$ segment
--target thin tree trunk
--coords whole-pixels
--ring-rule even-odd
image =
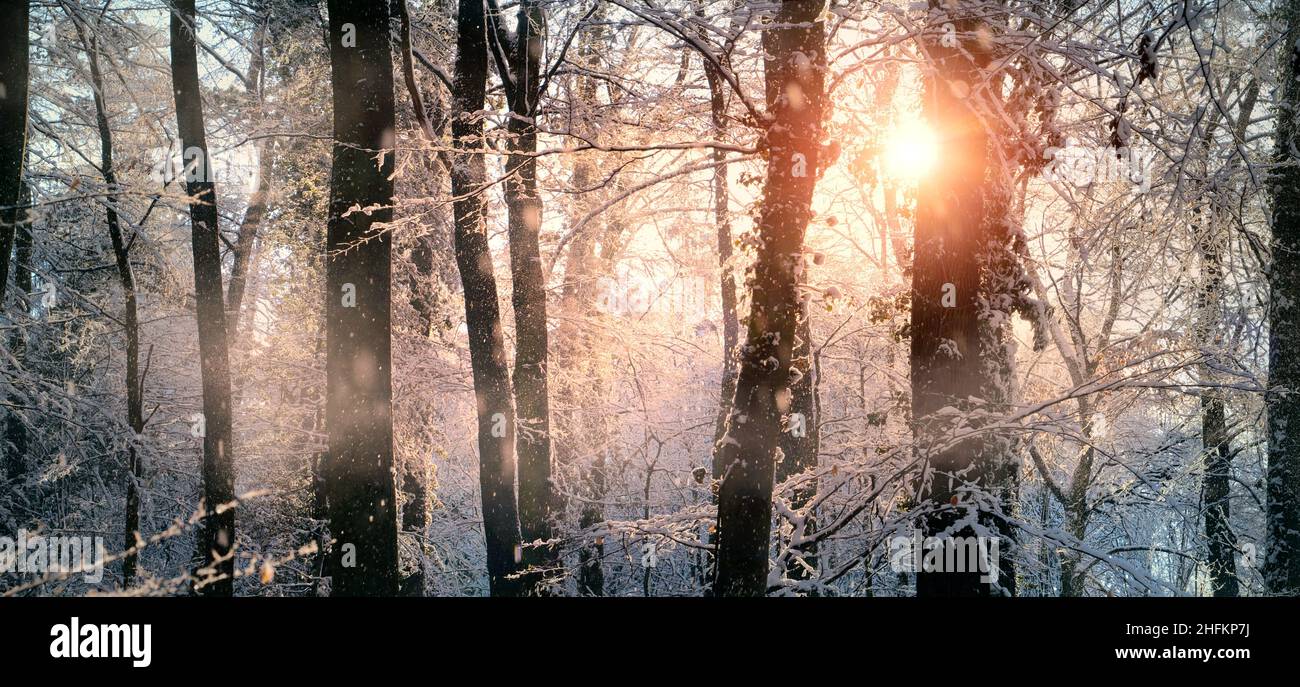
[[[233,252],[234,260],[226,295],[227,329],[232,337],[237,336],[239,332],[242,308],[253,258],[254,249],[260,228],[268,209],[272,186],[274,147],[274,141],[257,146],[259,160],[258,169],[258,185],[250,198]]]
[[[142,475],[136,444],[144,428],[143,401],[143,380],[140,375],[140,333],[137,295],[133,270],[130,260],[130,243],[124,239],[116,209],[118,183],[114,167],[112,132],[106,109],[103,80],[98,58],[98,38],[92,27],[83,27],[80,17],[73,16],[77,32],[87,53],[92,82],[96,119],[101,145],[100,169],[109,195],[106,207],[106,220],[124,299],[123,322],[127,342],[125,372],[127,403],[127,419],[133,434],[128,441],[127,462],[128,468],[124,522],[123,550],[128,552],[123,561],[123,587],[130,587],[136,574],[138,560],[135,548],[139,543],[139,485]]]
[[[737,288],[734,274],[732,238],[729,205],[729,182],[725,151],[716,148],[711,152],[714,164],[711,186],[720,274],[721,319],[723,362],[720,384],[719,402],[711,453],[711,485],[720,483],[722,464],[719,453],[736,388],[736,349],[739,337],[739,325],[737,317]],[[714,62],[704,60],[705,75],[709,85],[712,132],[715,140],[721,140],[725,130],[726,103],[722,76]],[[708,587],[713,580],[716,557],[707,551],[702,569],[704,587]],[[711,498],[716,506],[718,492],[710,487]],[[712,535],[707,530],[701,538],[707,543]]]
[[[24,201],[23,169],[26,155],[29,76],[29,3],[23,0],[0,4],[0,20],[10,34],[0,47],[0,310],[4,309],[16,233],[26,217],[26,210],[15,207]],[[7,446],[0,446],[4,456],[5,480],[12,484],[23,478],[26,472],[27,436],[25,426],[13,407],[6,411],[5,432]],[[26,355],[25,334],[21,326],[15,328],[12,355],[20,363]],[[17,274],[27,273],[27,286],[21,300],[24,304],[30,288],[29,259],[18,258]],[[29,231],[26,240],[30,253],[30,235]]]
[[[521,0],[509,74],[513,84],[510,94],[509,146],[511,154],[507,163],[506,197],[516,333],[516,356],[513,379],[519,432],[516,445],[519,464],[518,510],[522,540],[526,543],[550,540],[554,535],[557,506],[552,484],[550,411],[548,385],[548,343],[546,287],[538,241],[543,209],[537,186],[537,128],[535,120],[540,93],[539,67],[543,51],[545,18],[537,0]],[[523,553],[525,566],[540,570],[525,577],[521,593],[539,593],[547,571],[558,563],[558,546],[550,545],[541,547],[529,546]]]
[[[757,230],[760,243],[750,280],[751,304],[746,343],[741,355],[735,398],[719,454],[723,467],[718,503],[717,576],[714,589],[719,596],[762,596],[767,589],[775,453],[781,433],[782,397],[788,394],[802,278],[804,233],[811,216],[812,197],[819,168],[826,38],[820,16],[825,4],[822,0],[789,0],[779,7],[772,27],[764,32],[765,48],[770,57],[765,66],[767,101],[771,118],[767,129],[768,167]]]
[[[29,77],[29,3],[24,0],[4,3],[0,10],[0,18],[9,34],[0,50],[0,304],[5,303],[4,298],[7,287],[16,225],[21,214],[15,207],[20,201],[23,183],[23,172],[27,141],[27,120]]]
[[[715,165],[712,176],[711,187],[720,273],[721,323],[723,338],[723,367],[720,388],[720,402],[715,426],[714,443],[713,480],[721,478],[721,465],[717,457],[718,445],[725,432],[726,422],[735,393],[736,381],[736,347],[739,337],[739,325],[737,319],[737,290],[733,267],[733,251],[729,204],[729,182],[725,150],[714,148],[711,155]],[[712,133],[715,140],[721,140],[726,131],[726,114],[725,83],[717,65],[705,59],[704,67],[710,93],[710,106]]]
[[[1214,365],[1202,365],[1200,371],[1203,380],[1208,386],[1202,390],[1202,443],[1205,456],[1205,470],[1202,482],[1205,534],[1207,538],[1207,561],[1213,595],[1231,597],[1239,595],[1240,586],[1235,563],[1237,541],[1231,526],[1231,477],[1233,453],[1231,446],[1232,435],[1226,423],[1226,393],[1215,386]],[[1207,355],[1218,356],[1225,342],[1219,331],[1222,325],[1221,305],[1223,281],[1222,252],[1226,247],[1218,225],[1226,210],[1221,188],[1215,185],[1207,195],[1208,205],[1197,208],[1209,220],[1199,228],[1198,247],[1202,263],[1203,277],[1198,295],[1199,323],[1198,344],[1208,349]],[[1244,140],[1258,99],[1259,82],[1252,79],[1245,89],[1232,133],[1236,142]],[[1212,126],[1205,136],[1206,170],[1208,178]],[[1235,159],[1229,169],[1237,167]]]
[[[1269,370],[1266,400],[1268,415],[1268,453],[1267,554],[1264,570],[1266,588],[1275,595],[1300,595],[1300,398],[1300,278],[1300,168],[1295,154],[1300,147],[1300,45],[1292,40],[1285,42],[1278,109],[1275,159],[1279,166],[1273,173],[1272,264],[1268,274],[1271,296],[1269,302]],[[1282,9],[1289,35],[1300,33],[1300,3],[1290,2]]]
[[[496,285],[484,217],[485,163],[482,150],[485,146],[484,127],[480,112],[484,110],[488,61],[484,0],[459,0],[452,135],[457,151],[453,154],[452,189],[454,200],[456,258],[462,281],[476,402],[482,507],[490,592],[495,596],[514,596],[519,585],[509,577],[518,569],[521,557],[519,522],[515,496],[514,415]]]
[[[195,0],[173,0],[170,28],[172,76],[180,138],[186,161],[195,163],[187,168],[186,191],[190,198],[196,305],[203,393],[203,507],[205,515],[198,544],[203,567],[197,587],[204,595],[227,596],[233,594],[233,554],[235,538],[233,453],[231,423],[231,391],[225,314],[224,310],[216,191],[210,172],[211,164],[206,143],[195,40]]]
[[[256,143],[255,148],[258,157],[257,186],[250,198],[233,251],[233,261],[226,299],[227,319],[227,331],[232,338],[238,336],[242,307],[257,238],[268,209],[272,187],[275,147],[274,138]],[[266,29],[264,24],[255,31],[253,50],[248,71],[250,78],[247,90],[250,97],[256,100],[260,113],[262,100],[260,91],[263,83],[261,76],[265,63],[264,51],[266,36]]]
[[[1080,542],[1086,541],[1088,524],[1092,508],[1086,496],[1091,482],[1095,453],[1093,438],[1093,406],[1087,396],[1078,398],[1081,431],[1086,445],[1073,473],[1068,490],[1064,494],[1065,530],[1072,538]],[[1086,578],[1082,565],[1082,553],[1076,550],[1070,549],[1064,552],[1061,561],[1061,597],[1080,597],[1086,594]]]
[[[1202,394],[1202,435],[1205,453],[1205,468],[1202,491],[1205,514],[1204,526],[1208,549],[1207,564],[1214,596],[1234,597],[1239,595],[1239,585],[1235,567],[1236,539],[1230,524],[1230,484],[1232,453],[1230,436],[1226,422],[1223,395],[1216,390],[1206,389]]]
[[[333,151],[330,212],[326,253],[326,360],[327,380],[326,423],[329,445],[324,474],[333,547],[332,596],[395,596],[398,591],[397,508],[393,468],[391,328],[391,237],[387,223],[391,222],[393,197],[393,140],[395,113],[387,4],[361,0],[330,0],[329,10],[335,145]]]
[[[1225,400],[1223,391],[1215,386],[1214,364],[1200,364],[1197,372],[1203,385],[1200,393],[1202,446],[1204,469],[1202,480],[1202,505],[1207,548],[1206,564],[1214,596],[1238,596],[1239,588],[1235,567],[1236,542],[1230,524],[1230,481],[1232,456],[1231,441],[1226,422]],[[1223,247],[1219,234],[1216,214],[1205,206],[1215,204],[1211,199],[1202,197],[1193,212],[1207,221],[1193,223],[1201,265],[1201,277],[1196,296],[1196,344],[1202,348],[1202,356],[1213,356],[1224,343],[1218,332],[1220,325],[1221,290],[1223,285],[1223,272],[1220,253]],[[1208,157],[1211,141],[1207,132],[1204,149]]]

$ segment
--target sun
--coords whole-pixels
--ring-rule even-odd
[[[936,136],[928,125],[920,121],[911,121],[896,125],[887,133],[883,161],[884,171],[887,176],[898,181],[913,183],[935,167],[938,160],[938,145]]]

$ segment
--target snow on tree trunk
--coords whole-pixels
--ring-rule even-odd
[[[520,530],[515,493],[515,420],[495,278],[484,218],[485,197],[484,127],[480,112],[484,109],[488,61],[484,5],[482,0],[460,0],[457,27],[457,55],[455,65],[452,135],[458,150],[453,154],[452,189],[454,201],[456,258],[462,281],[477,413],[480,481],[488,573],[491,595],[512,596],[517,593],[518,582],[509,577],[517,571],[521,561]]]
[[[1287,31],[1280,57],[1283,63],[1277,118],[1275,161],[1280,165],[1272,174],[1272,264],[1268,274],[1271,296],[1269,302],[1269,365],[1266,401],[1268,413],[1268,457],[1267,554],[1264,571],[1267,590],[1276,595],[1300,595],[1300,396],[1300,298],[1300,167],[1296,167],[1300,136],[1300,42],[1295,36],[1300,29],[1300,3],[1290,2],[1283,9]]]
[[[523,594],[543,593],[545,578],[555,573],[559,550],[555,545],[536,546],[531,544],[552,539],[557,515],[552,479],[548,365],[547,290],[538,241],[542,220],[543,205],[537,186],[537,106],[541,94],[539,72],[544,45],[545,17],[536,0],[525,0],[519,4],[510,70],[513,87],[510,93],[509,147],[511,154],[507,164],[506,196],[514,311],[517,336],[513,379],[518,422],[516,447],[519,463],[519,516],[522,541],[531,545],[523,550],[523,564],[535,570],[523,579]]]
[[[736,393],[718,455],[723,467],[718,502],[717,570],[714,591],[720,596],[761,596],[767,592],[774,469],[783,413],[789,411],[791,372],[804,263],[803,238],[812,213],[812,197],[819,170],[824,101],[825,33],[820,17],[825,4],[820,0],[792,0],[782,3],[764,34],[766,90],[769,111],[766,131],[767,175],[757,223],[757,256],[749,278],[751,301],[746,338],[740,353]]]

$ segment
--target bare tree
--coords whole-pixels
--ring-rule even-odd
[[[1294,38],[1300,30],[1300,3],[1288,2],[1281,8],[1289,40],[1283,41],[1281,85],[1278,100],[1275,161],[1280,165],[1272,177],[1272,264],[1268,274],[1271,295],[1269,305],[1268,433],[1268,461],[1267,552],[1264,575],[1269,592],[1277,595],[1300,594],[1300,429],[1300,405],[1295,394],[1300,393],[1300,242],[1300,168],[1295,157],[1300,145],[1300,43]]]
[[[509,100],[508,144],[511,154],[507,163],[506,196],[513,287],[512,298],[516,324],[516,346],[513,379],[517,419],[516,451],[519,463],[518,513],[524,549],[522,563],[535,570],[525,578],[523,593],[540,593],[547,570],[556,566],[559,548],[553,542],[538,546],[535,542],[547,542],[554,537],[557,505],[552,483],[551,436],[548,377],[547,290],[538,241],[544,207],[537,186],[537,120],[542,83],[540,68],[546,30],[544,13],[537,0],[523,0],[518,6],[516,31],[510,36],[500,25],[502,18],[492,15],[499,54],[509,54],[508,62],[498,66]]]
[[[0,12],[0,18],[13,34],[0,51],[0,304],[3,304],[9,276],[11,255],[19,212],[16,208],[20,201],[27,144],[29,61],[29,7],[27,2],[8,2]]]
[[[334,540],[333,594],[347,596],[394,596],[398,592],[397,508],[393,469],[391,315],[391,243],[393,144],[395,113],[387,4],[356,0],[330,0],[329,9],[334,119],[334,138],[327,254],[326,354],[327,384],[326,424],[329,440],[325,477],[331,533]]]
[[[488,66],[487,28],[483,0],[460,0],[457,24],[457,52],[454,74],[452,137],[458,150],[453,154],[452,189],[454,201],[456,256],[463,288],[477,411],[480,483],[490,589],[494,596],[513,596],[519,584],[512,577],[521,562],[520,531],[515,492],[515,433],[513,404],[495,279],[484,219],[485,191],[484,130],[481,114],[485,103]]]
[[[202,566],[198,588],[202,594],[229,597],[233,592],[235,528],[234,497],[234,474],[231,417],[231,391],[226,324],[223,296],[217,201],[205,130],[197,60],[195,4],[193,0],[173,0],[170,24],[172,78],[181,147],[186,161],[186,191],[190,200],[195,292],[203,393],[203,525],[198,544]]]
[[[760,596],[766,593],[774,470],[783,410],[788,410],[796,326],[800,310],[804,233],[811,216],[812,197],[821,159],[821,122],[824,108],[825,30],[820,19],[825,3],[818,0],[792,0],[782,3],[763,38],[769,57],[765,66],[768,119],[765,134],[769,154],[766,180],[759,219],[757,256],[749,282],[751,305],[745,345],[740,356],[736,394],[719,454],[723,467],[718,503],[717,575],[714,592],[721,596]]]
[[[135,237],[127,241],[122,231],[115,200],[111,195],[120,188],[114,166],[112,132],[105,101],[104,81],[99,60],[99,38],[95,27],[89,26],[76,10],[68,9],[88,59],[96,118],[100,141],[100,170],[110,197],[106,207],[106,221],[124,301],[122,322],[126,338],[125,381],[127,401],[127,422],[133,434],[127,441],[127,471],[123,550],[127,552],[123,560],[123,586],[132,586],[138,563],[137,548],[143,540],[139,535],[140,519],[140,491],[143,469],[136,444],[144,429],[143,397],[144,381],[140,366],[141,341],[137,289],[130,253]]]

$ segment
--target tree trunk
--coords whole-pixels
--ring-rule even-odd
[[[1266,586],[1271,595],[1300,595],[1300,167],[1296,166],[1295,152],[1300,146],[1300,42],[1285,41],[1277,123],[1275,160],[1279,165],[1271,175],[1273,203],[1272,232],[1272,264],[1268,274],[1271,296],[1269,302],[1269,370],[1266,402],[1268,414],[1268,459],[1267,551],[1264,572]],[[1300,32],[1300,3],[1290,1],[1283,10],[1289,36]]]
[[[1078,401],[1081,427],[1081,432],[1087,445],[1082,454],[1073,474],[1063,505],[1066,532],[1074,539],[1080,542],[1086,541],[1088,524],[1092,508],[1087,499],[1096,452],[1093,443],[1093,406],[1087,397],[1080,397]],[[1065,552],[1061,560],[1061,597],[1080,597],[1086,594],[1086,577],[1082,568],[1082,553],[1072,549]]]
[[[452,136],[457,149],[453,155],[452,190],[454,200],[456,258],[462,281],[476,401],[481,490],[487,565],[491,595],[515,596],[518,584],[508,577],[517,571],[521,559],[519,522],[515,498],[514,415],[496,285],[484,217],[485,163],[482,151],[486,144],[480,111],[484,110],[488,61],[484,0],[459,0]]]
[[[917,194],[911,302],[911,355],[912,411],[915,448],[927,469],[920,483],[920,526],[925,537],[975,537],[974,528],[955,525],[980,504],[959,497],[971,475],[965,474],[983,450],[978,439],[952,443],[951,434],[959,415],[947,409],[956,409],[967,415],[966,399],[980,396],[986,386],[982,372],[980,309],[980,237],[985,214],[982,188],[987,162],[987,138],[979,118],[966,96],[979,80],[979,68],[964,49],[931,44],[929,48],[938,68],[924,83],[924,113],[946,150],[945,163],[920,181]],[[971,596],[992,594],[990,585],[980,583],[979,572],[917,571],[917,596]],[[958,30],[971,30],[964,21]]]
[[[737,290],[733,267],[733,250],[729,206],[729,181],[725,150],[714,148],[711,155],[714,163],[711,186],[720,274],[721,324],[723,339],[723,366],[720,388],[720,402],[715,427],[712,478],[717,481],[721,476],[721,464],[717,457],[718,446],[725,432],[726,422],[735,393],[736,381],[736,348],[739,336],[739,327],[737,319]],[[712,133],[715,140],[721,140],[726,130],[726,118],[725,84],[717,66],[712,61],[704,60],[704,68],[710,91],[710,104]]]
[[[199,555],[204,563],[197,589],[205,595],[228,596],[233,593],[233,556],[235,538],[233,453],[231,423],[231,392],[226,325],[223,297],[217,202],[206,141],[196,52],[194,0],[173,0],[170,28],[172,76],[181,146],[187,163],[186,190],[190,200],[196,305],[203,393],[203,507],[205,516],[199,538]]]
[[[1204,529],[1207,540],[1207,566],[1210,576],[1212,593],[1216,596],[1234,597],[1239,595],[1239,581],[1236,570],[1237,541],[1231,526],[1231,507],[1232,435],[1226,423],[1226,393],[1214,383],[1216,363],[1200,365],[1199,372],[1204,387],[1201,393],[1204,470],[1202,481]],[[1201,260],[1202,276],[1197,296],[1198,318],[1197,344],[1204,349],[1202,354],[1218,359],[1225,343],[1221,331],[1223,319],[1221,306],[1224,275],[1222,253],[1226,246],[1220,230],[1220,221],[1227,211],[1220,186],[1214,184],[1204,195],[1203,204],[1194,211],[1206,220],[1193,227]],[[1259,94],[1259,83],[1253,79],[1245,89],[1232,133],[1236,141],[1244,140]],[[1208,181],[1213,125],[1203,138]],[[1235,170],[1235,159],[1228,169]]]
[[[767,100],[770,116],[766,133],[768,152],[767,175],[757,228],[759,247],[750,279],[751,303],[746,342],[740,358],[736,393],[719,454],[723,467],[718,503],[717,576],[714,589],[719,596],[762,596],[767,588],[775,452],[780,438],[782,413],[787,407],[796,326],[800,305],[798,286],[802,282],[804,234],[812,213],[811,204],[820,157],[826,34],[819,16],[826,4],[820,0],[787,0],[778,9],[773,26],[764,33],[765,48],[770,57],[765,66]]]
[[[30,254],[30,232],[19,228],[24,222],[27,210],[14,207],[24,201],[23,169],[26,155],[29,76],[29,3],[23,0],[5,3],[0,8],[0,20],[11,34],[0,48],[0,311],[4,308],[16,232],[25,231],[28,250]],[[6,411],[5,432],[7,446],[0,446],[0,453],[4,455],[5,481],[15,483],[26,474],[27,442],[26,426],[13,407]],[[26,346],[24,324],[15,328],[12,355],[20,363],[25,356]],[[19,283],[25,271],[27,285],[21,297],[24,304],[30,289],[30,260],[20,256],[16,258]]]
[[[330,0],[329,9],[335,144],[333,151],[327,252],[326,364],[327,378],[326,423],[329,446],[324,474],[334,555],[332,594],[339,596],[395,596],[398,590],[397,508],[393,469],[391,357],[391,243],[393,148],[395,113],[387,4],[361,0]]]
[[[1206,563],[1214,596],[1238,596],[1239,585],[1235,567],[1236,541],[1230,525],[1231,504],[1230,497],[1232,455],[1231,438],[1226,421],[1224,390],[1215,387],[1214,364],[1200,364],[1198,371],[1203,386],[1200,394],[1203,462],[1202,495],[1207,552]],[[1193,228],[1196,233],[1202,272],[1197,294],[1196,344],[1202,348],[1202,356],[1217,356],[1224,342],[1219,334],[1221,318],[1220,309],[1223,274],[1221,259],[1223,243],[1219,235],[1217,214],[1203,206],[1213,201],[1202,199],[1203,204],[1194,211],[1208,219]]]
[[[711,181],[711,187],[720,275],[721,320],[723,363],[720,384],[719,402],[711,453],[711,471],[712,484],[718,484],[722,475],[722,463],[719,454],[736,389],[736,349],[739,338],[739,324],[737,318],[737,291],[734,269],[733,249],[729,205],[730,193],[726,152],[715,147],[711,154],[715,164]],[[721,141],[726,129],[726,85],[718,66],[710,60],[703,60],[704,70],[709,87],[712,134],[715,140]],[[707,587],[715,576],[716,557],[706,551],[706,560],[702,566],[703,584]],[[711,488],[711,497],[716,506],[718,492]],[[702,538],[706,544],[710,538],[710,532],[706,531]]]
[[[143,402],[143,381],[140,376],[140,333],[137,296],[134,273],[130,260],[130,243],[124,239],[116,209],[118,184],[113,159],[113,140],[104,97],[105,93],[98,57],[98,38],[92,27],[83,27],[80,17],[74,16],[77,32],[87,53],[92,82],[96,119],[101,145],[100,169],[107,189],[106,220],[124,300],[123,323],[127,342],[125,368],[125,379],[127,402],[127,419],[133,435],[128,439],[126,495],[123,550],[127,552],[123,560],[123,587],[130,587],[136,574],[138,558],[135,548],[139,542],[139,491],[142,469],[136,446],[144,427]]]
[[[259,231],[268,209],[272,186],[275,146],[274,138],[256,143],[255,148],[258,157],[257,186],[249,200],[233,251],[233,261],[226,300],[228,334],[233,338],[238,337],[241,313],[249,272],[253,263],[253,254]],[[260,76],[265,64],[264,50],[267,33],[264,24],[255,32],[249,70],[251,80],[247,89],[249,96],[257,101],[260,114],[262,102],[260,90],[262,82]]]
[[[0,49],[0,304],[4,303],[10,268],[10,258],[14,243],[15,227],[21,214],[15,207],[20,201],[23,183],[23,172],[27,141],[27,120],[29,77],[29,3],[25,1],[5,2],[0,10],[0,20],[11,34]]]
[[[272,184],[274,141],[256,146],[259,158],[258,169],[258,185],[250,198],[233,252],[234,259],[226,299],[228,331],[232,337],[238,336],[241,319],[241,313],[258,233],[268,208]]]
[[[1205,455],[1205,471],[1202,484],[1205,532],[1208,548],[1207,564],[1214,596],[1234,597],[1239,595],[1239,585],[1235,566],[1236,540],[1230,524],[1230,482],[1232,455],[1230,436],[1226,423],[1223,394],[1216,389],[1205,389],[1202,393],[1202,436]]]
[[[506,197],[513,292],[512,299],[516,323],[516,356],[513,379],[519,432],[516,445],[519,464],[518,510],[522,540],[526,543],[550,540],[554,535],[557,512],[551,473],[551,437],[548,380],[548,345],[546,283],[538,243],[543,208],[537,185],[537,129],[535,120],[540,94],[539,67],[543,51],[544,15],[536,0],[523,0],[519,6],[511,66],[510,119],[508,124],[510,156],[507,164]],[[521,593],[529,594],[541,593],[545,576],[558,564],[558,546],[550,545],[541,547],[530,546],[523,551],[523,563],[534,571],[522,581]]]

